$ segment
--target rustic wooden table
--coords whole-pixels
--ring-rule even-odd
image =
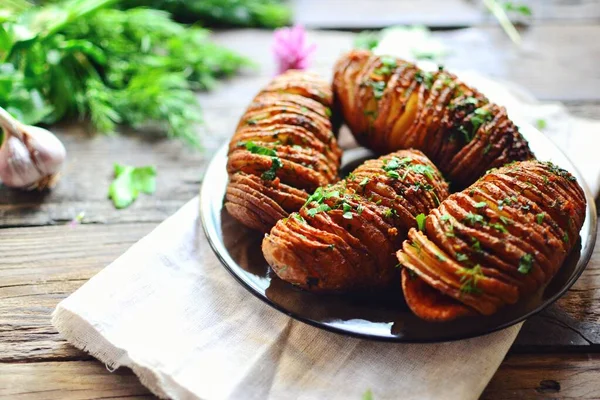
[[[23,193],[0,187],[0,396],[13,399],[79,399],[152,397],[128,369],[109,373],[102,364],[66,343],[50,324],[50,315],[55,305],[198,193],[206,163],[215,149],[229,138],[243,109],[255,93],[272,76],[273,68],[269,48],[272,33],[253,30],[216,32],[216,40],[257,60],[261,68],[224,83],[212,93],[199,95],[205,121],[202,131],[205,152],[191,151],[179,143],[135,134],[116,136],[93,136],[79,125],[62,125],[55,128],[68,149],[69,159],[58,187],[50,193]],[[359,0],[330,2],[327,8],[318,0],[296,0],[297,19],[310,27],[343,28],[374,28],[394,22],[423,22],[440,29],[435,34],[453,50],[446,62],[448,69],[471,69],[516,82],[531,91],[541,100],[562,101],[574,115],[600,118],[600,5],[595,1],[549,1],[542,6],[533,0],[536,19],[523,33],[523,48],[517,49],[474,1],[420,1],[418,10],[408,1],[378,0],[379,8],[367,7]],[[597,246],[587,270],[570,291],[554,305],[526,322],[513,347],[483,395],[484,399],[551,398],[600,398],[600,301],[600,246]],[[158,168],[158,189],[154,196],[141,196],[129,209],[116,211],[106,197],[114,162],[142,165],[153,164]],[[319,46],[315,60],[315,70],[329,77],[333,62],[340,53],[351,46],[352,33],[330,30],[310,33]],[[67,223],[80,212],[85,212],[83,224],[71,228]],[[477,26],[467,30],[446,29],[473,25]]]

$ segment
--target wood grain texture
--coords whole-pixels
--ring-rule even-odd
[[[125,399],[154,399],[155,397],[144,387],[130,370],[123,368],[110,374],[104,365],[96,361],[72,361],[70,362],[50,362],[26,364],[12,364],[0,363],[0,398],[19,400],[37,399],[52,400]]]
[[[58,334],[50,322],[51,313],[58,302],[69,295],[155,227],[155,223],[138,223],[114,225],[80,225],[72,228],[64,225],[41,227],[0,229],[0,326],[0,361],[28,361],[78,359],[87,358],[85,354],[67,344]]]
[[[481,397],[482,400],[550,399],[598,399],[600,395],[600,390],[597,379],[600,372],[600,356],[596,354],[567,354],[534,355],[525,355],[509,354],[503,362]]]
[[[66,344],[50,324],[50,315],[56,304],[75,290],[101,269],[115,259],[134,243],[153,229],[155,223],[138,223],[134,224],[104,225],[56,226],[0,229],[0,275],[2,279],[0,286],[0,362],[60,360],[79,360],[88,356]],[[568,348],[576,348],[580,351],[600,350],[600,242],[599,237],[592,261],[582,276],[570,291],[553,306],[527,321],[513,348],[517,352],[559,351]]]
[[[106,370],[105,366],[96,361],[69,361],[63,362],[20,363],[0,363],[0,397],[18,400],[34,399],[59,400],[73,400],[119,398],[130,398],[149,399],[154,398],[138,381],[131,371],[123,368],[111,373]],[[597,377],[600,370],[600,357],[596,354],[570,354],[526,355],[512,354],[507,357],[480,398],[484,400],[540,399],[597,399],[599,395]],[[362,394],[358,393],[357,400]]]
[[[291,2],[294,10],[295,21],[311,28],[346,29],[366,29],[381,28],[393,25],[408,25],[417,23],[437,28],[444,28],[496,23],[481,1],[447,0],[443,1],[435,0],[374,0],[370,1],[358,0],[295,0]],[[535,21],[571,23],[600,18],[600,4],[593,0],[524,0],[516,3],[528,5],[532,11],[532,18],[524,18],[519,15],[513,15],[516,21]]]

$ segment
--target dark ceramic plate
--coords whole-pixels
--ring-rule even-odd
[[[552,281],[535,295],[513,306],[507,307],[496,314],[488,317],[471,317],[445,323],[434,323],[423,321],[412,314],[405,303],[399,285],[389,292],[364,295],[319,295],[300,290],[278,278],[270,269],[262,255],[261,248],[262,235],[246,228],[228,215],[223,206],[223,201],[227,183],[226,162],[226,146],[217,151],[206,172],[201,195],[201,216],[204,228],[212,248],[229,272],[251,293],[283,313],[306,323],[328,330],[347,335],[377,340],[403,342],[436,342],[470,338],[505,328],[522,321],[547,307],[567,291],[582,273],[591,256],[596,236],[596,214],[594,200],[581,176],[572,164],[552,142],[531,126],[522,126],[521,130],[539,159],[552,161],[574,173],[586,191],[587,203],[586,219],[576,247]],[[346,173],[353,169],[359,162],[370,156],[364,148],[345,151],[343,165]]]

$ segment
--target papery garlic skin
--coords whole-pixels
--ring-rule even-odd
[[[66,158],[66,149],[60,140],[52,133],[45,129],[34,126],[26,126],[24,133],[25,133],[27,146],[30,150],[31,157],[38,170],[43,176],[54,175],[59,172]]]
[[[43,177],[43,176],[37,169],[31,158],[29,151],[23,142],[14,136],[8,136],[0,148],[0,180],[5,186],[21,188],[30,186]]]
[[[5,136],[0,148],[0,182],[9,187],[30,189],[37,188],[41,190],[51,187],[55,184],[59,172],[66,158],[66,149],[60,140],[48,130],[34,126],[24,125],[14,119],[4,110],[0,107],[0,124],[4,129]]]

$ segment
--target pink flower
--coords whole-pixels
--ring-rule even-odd
[[[274,35],[274,41],[272,49],[276,60],[278,64],[278,73],[280,74],[290,69],[298,69],[302,70],[308,68],[312,55],[316,48],[316,43],[308,44],[306,41],[306,32],[302,26],[297,25],[290,28],[280,28],[275,30]]]

